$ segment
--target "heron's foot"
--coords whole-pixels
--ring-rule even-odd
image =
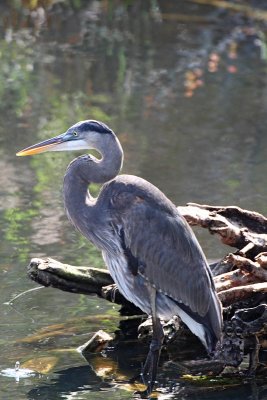
[[[139,390],[134,392],[134,395],[136,395],[140,397],[141,399],[145,399],[149,397],[153,391],[154,389],[155,383],[156,385],[156,381],[155,379],[151,380],[148,380],[146,383],[143,374],[141,374],[142,379],[144,384],[146,385],[146,389],[144,390]]]
[[[147,386],[145,390],[139,390],[134,392],[134,395],[137,395],[141,397],[142,398],[147,398],[151,393],[153,389],[154,384],[154,382],[152,386],[149,381],[146,381],[146,376],[149,380],[149,371],[147,371],[147,368],[145,369],[147,362],[146,363],[143,367],[141,372],[129,379],[128,383],[133,384],[141,380],[142,383]]]
[[[118,288],[116,284],[112,284],[107,286],[102,287],[101,293],[102,295],[105,299],[110,301],[114,303],[116,298],[119,293],[119,292]]]
[[[142,399],[145,399],[149,397],[152,391],[148,386],[144,391],[136,391],[134,392],[134,396],[137,396]]]

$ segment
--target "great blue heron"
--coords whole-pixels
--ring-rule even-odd
[[[221,305],[216,294],[211,272],[201,248],[192,230],[173,204],[159,189],[140,177],[128,175],[119,175],[123,160],[123,150],[117,137],[109,127],[99,121],[87,120],[77,123],[69,128],[65,133],[29,147],[16,154],[20,156],[31,155],[47,151],[56,151],[90,149],[96,149],[103,158],[98,159],[91,155],[83,155],[74,159],[69,165],[65,173],[63,190],[65,207],[68,217],[74,226],[102,252],[103,258],[120,292],[130,301],[146,313],[152,316],[153,334],[149,352],[141,374],[147,384],[146,395],[150,395],[154,385],[163,337],[163,331],[160,319],[169,319],[176,314],[201,341],[210,354],[220,339],[222,326],[222,316]],[[89,183],[100,183],[104,184],[98,198],[93,198],[88,189]]]

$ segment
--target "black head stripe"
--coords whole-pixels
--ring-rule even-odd
[[[87,121],[81,124],[79,128],[80,132],[89,131],[94,131],[103,134],[111,134],[113,133],[111,129],[108,126],[101,122],[95,121],[91,120],[93,121]]]

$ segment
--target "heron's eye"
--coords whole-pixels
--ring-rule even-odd
[[[73,131],[73,136],[77,137],[78,136],[78,132],[77,131]]]

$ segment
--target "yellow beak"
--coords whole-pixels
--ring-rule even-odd
[[[25,156],[37,154],[48,151],[48,150],[52,150],[52,148],[64,142],[63,137],[63,135],[59,135],[59,136],[43,141],[34,145],[28,147],[16,153],[16,156]]]

